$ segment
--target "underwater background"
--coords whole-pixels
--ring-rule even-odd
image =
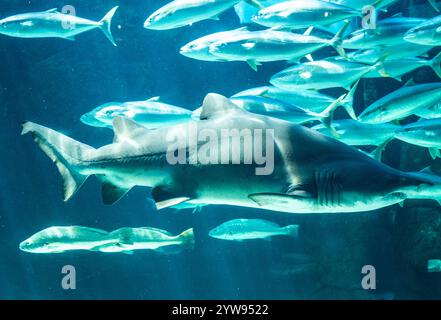
[[[135,188],[114,206],[102,205],[99,180],[90,178],[73,200],[66,203],[62,200],[61,180],[53,165],[29,137],[20,137],[21,121],[35,121],[95,147],[110,143],[114,134],[109,129],[88,127],[80,122],[79,116],[108,101],[136,101],[158,96],[165,102],[191,109],[197,109],[208,92],[216,92],[228,96],[245,89],[265,85],[273,74],[286,67],[287,63],[266,63],[256,72],[241,62],[220,63],[191,60],[179,54],[179,48],[190,41],[208,34],[240,27],[233,9],[224,13],[220,21],[206,20],[187,27],[165,31],[145,30],[142,24],[148,15],[169,1],[165,0],[98,1],[51,1],[49,5],[38,1],[11,0],[0,3],[0,17],[70,5],[75,7],[79,16],[98,21],[114,5],[121,6],[113,19],[112,32],[119,47],[113,47],[100,31],[96,30],[79,35],[75,42],[58,39],[25,39],[0,36],[0,299],[441,299],[441,273],[427,273],[427,259],[441,259],[441,208],[435,201],[406,201],[405,207],[395,206],[368,213],[316,215],[296,215],[225,206],[207,206],[200,211],[167,209],[157,212],[146,188]],[[121,227],[155,226],[176,234],[191,227],[195,229],[196,243],[194,251],[171,256],[142,250],[132,255],[85,252],[70,252],[58,255],[35,255],[19,251],[18,244],[37,231],[56,225],[82,225],[111,231]],[[221,241],[208,237],[209,230],[225,221],[237,218],[262,218],[282,225],[297,224],[301,227],[299,239],[276,238],[269,241],[235,242]],[[382,161],[394,167],[407,171],[418,170],[434,163],[425,149],[394,141],[387,148]],[[392,79],[363,79],[357,92],[355,108],[358,114],[367,105],[403,85]],[[404,16],[431,17],[436,14],[426,1],[402,1],[390,7],[386,17],[402,11]],[[377,290],[365,291],[361,287],[363,265],[374,265],[377,272]],[[64,264],[76,267],[77,290],[64,290],[60,283]],[[406,76],[404,81],[411,78],[418,83],[439,81],[431,69],[422,68]],[[335,97],[342,93],[338,90],[327,90]],[[333,49],[323,49],[323,56]]]

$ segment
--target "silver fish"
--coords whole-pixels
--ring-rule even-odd
[[[75,36],[98,27],[111,42],[115,47],[116,44],[111,33],[111,21],[118,7],[117,5],[107,13],[101,21],[97,22],[66,14],[60,13],[56,8],[41,12],[35,12],[16,15],[0,20],[0,34],[3,34],[14,37],[31,38],[44,38],[53,37],[71,40],[75,40]]]
[[[110,233],[110,237],[114,239],[118,239],[119,242],[100,247],[100,252],[120,252],[128,254],[132,254],[134,250],[153,250],[161,252],[169,252],[170,249],[177,251],[194,249],[194,236],[193,229],[189,229],[176,236],[172,235],[168,231],[150,227],[134,228],[125,227],[114,231]]]
[[[258,219],[238,219],[234,220],[228,221],[213,229],[209,232],[209,236],[220,240],[239,241],[260,239],[264,239],[276,236],[287,236],[297,238],[299,227],[298,225],[290,225],[285,227],[281,227],[277,224],[269,221]]]
[[[341,52],[338,48],[342,32],[346,29],[347,24],[337,34],[332,40],[324,39],[309,35],[310,29],[304,34],[297,34],[289,32],[274,30],[254,31],[242,32],[226,37],[219,41],[212,44],[208,50],[211,54],[227,61],[246,61],[255,71],[261,62],[278,61],[297,61],[306,56],[322,48],[329,46],[334,46]]]
[[[149,128],[156,128],[173,125],[184,122],[190,119],[192,112],[189,110],[160,102],[158,96],[145,101],[123,102],[125,103],[114,102],[104,104],[81,116],[81,121],[85,124],[96,127],[103,127],[112,128],[113,120],[117,117],[124,117],[135,121]]]
[[[417,146],[428,148],[433,159],[440,157],[441,159],[441,119],[432,119],[428,120],[424,120],[404,126],[396,132],[395,137],[400,140]]]
[[[351,7],[329,2],[318,0],[299,1],[294,0],[292,1],[286,1],[279,3],[273,5],[260,10],[257,15],[252,18],[252,21],[258,24],[268,27],[283,27],[295,29],[309,28],[310,26],[327,25],[350,18],[362,15],[362,11],[353,9]]]
[[[438,16],[431,19],[422,22],[418,25],[409,30],[404,36],[404,40],[413,43],[426,46],[437,46],[441,45],[441,16]]]
[[[33,253],[61,253],[73,250],[80,250],[97,251],[101,246],[116,242],[115,240],[109,237],[109,233],[103,230],[79,226],[57,226],[45,229],[37,233],[19,244],[19,248],[23,251]]]
[[[276,74],[271,78],[270,83],[275,86],[285,90],[317,90],[340,87],[350,90],[351,86],[362,77],[373,70],[380,70],[385,75],[382,59],[374,65],[370,65],[336,58],[329,58],[324,60],[308,62],[292,66]]]
[[[346,49],[370,49],[376,46],[387,46],[398,45],[406,42],[403,37],[407,31],[426,21],[425,19],[405,17],[393,17],[378,21],[375,29],[361,29],[352,33],[343,39],[341,46]]]
[[[437,82],[417,85],[406,86],[387,95],[366,108],[358,117],[359,121],[372,124],[385,123],[401,119],[414,114],[419,110],[424,109],[438,103],[441,98],[441,82]]]

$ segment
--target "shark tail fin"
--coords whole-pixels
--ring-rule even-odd
[[[432,68],[439,78],[441,78],[441,52],[440,52],[433,58],[431,62],[431,66]]]
[[[99,23],[101,29],[105,35],[114,46],[117,46],[111,32],[111,25],[112,19],[115,13],[118,8],[118,6],[116,6],[110,10],[103,18]]]
[[[78,171],[78,167],[81,163],[87,153],[92,153],[96,149],[76,141],[64,135],[46,127],[30,122],[24,122],[23,125],[22,135],[29,133],[31,133],[34,140],[46,154],[56,165],[63,179],[63,187],[64,201],[68,201],[78,190],[88,177],[87,175],[83,175]]]
[[[191,228],[187,230],[181,233],[181,234],[177,236],[182,242],[183,249],[190,250],[191,250],[195,247],[194,246],[195,241],[193,228]]]
[[[346,59],[348,59],[348,57],[345,50],[342,46],[342,41],[344,34],[349,26],[351,22],[350,21],[346,21],[346,23],[344,25],[336,34],[330,41],[330,45],[333,46],[339,55]]]
[[[286,233],[286,235],[291,237],[294,238],[298,238],[299,232],[299,226],[297,225],[289,225],[283,228]]]
[[[335,110],[342,104],[342,102],[346,96],[346,94],[344,94],[333,102],[333,103],[320,114],[321,121],[325,127],[329,130],[334,137],[339,138],[340,136],[333,126],[332,125],[333,118]]]
[[[352,119],[357,120],[358,120],[358,118],[353,107],[354,103],[354,97],[360,81],[359,79],[353,86],[346,96],[344,98],[342,102],[342,104],[346,111]]]

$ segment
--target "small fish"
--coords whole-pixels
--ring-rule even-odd
[[[357,51],[351,52],[347,54],[347,59],[353,61],[369,64],[373,64],[377,61],[382,57],[386,57],[385,61],[394,60],[396,61],[402,59],[420,57],[428,57],[427,52],[431,50],[431,47],[423,46],[410,43],[406,42],[398,45],[374,47],[370,49],[362,49]]]
[[[70,226],[66,227],[62,226],[54,226],[40,231],[24,241],[20,243],[19,248],[23,251],[33,253],[61,253],[73,250],[83,250],[96,251],[102,246],[117,242],[109,236],[109,233],[103,230],[79,226]]]
[[[321,114],[317,113],[274,99],[264,97],[248,96],[241,96],[243,97],[230,98],[231,101],[242,109],[247,111],[253,113],[276,118],[298,124],[302,124],[313,121],[320,121],[331,132],[335,134],[335,131],[332,127],[332,120],[334,112],[339,107],[340,101],[344,100],[345,95],[333,102]]]
[[[428,260],[427,268],[428,272],[433,273],[437,273],[441,272],[441,260],[437,259],[430,259],[432,260]]]
[[[387,95],[369,106],[360,114],[358,118],[360,122],[374,124],[391,122],[392,121],[399,120],[414,114],[421,110],[438,103],[441,98],[441,82],[434,83],[431,83],[415,85],[407,85]]]
[[[174,0],[161,7],[147,18],[144,24],[144,28],[155,30],[166,30],[183,27],[207,19],[219,20],[218,16],[225,11],[231,8],[241,0]],[[244,0],[249,3],[260,8],[261,7],[257,0]]]
[[[385,0],[381,1],[369,0],[329,0],[329,2],[335,3],[352,7],[352,8],[361,10],[362,9],[368,6],[373,6],[374,4],[376,8],[379,9],[388,7],[395,3],[399,1],[400,0]]]
[[[437,157],[441,158],[441,152],[440,154],[441,144],[441,119],[432,119],[428,120],[423,120],[418,122],[403,126],[400,130],[397,131],[395,137],[400,140],[417,146],[428,148],[433,159],[437,158]]]
[[[204,61],[226,61],[225,59],[221,58],[210,53],[210,46],[219,41],[227,37],[232,36],[239,33],[248,31],[247,27],[244,27],[228,31],[220,32],[208,35],[192,41],[180,48],[180,54],[193,59]]]
[[[46,38],[53,37],[66,39],[74,41],[77,35],[96,28],[100,28],[114,46],[117,46],[111,33],[111,21],[118,7],[117,5],[107,13],[101,21],[97,22],[66,14],[60,13],[56,8],[41,12],[33,12],[16,15],[0,20],[0,34],[3,34],[14,37],[29,38]]]
[[[390,124],[366,124],[350,119],[346,119],[342,120],[333,121],[332,126],[338,134],[338,139],[346,144],[354,146],[379,146],[392,139],[395,137],[395,133],[401,126]],[[312,128],[312,129],[331,137],[333,136],[329,129],[322,125],[318,125]]]
[[[221,40],[212,44],[208,51],[215,56],[228,61],[244,61],[248,63],[253,70],[257,70],[257,66],[262,62],[279,61],[298,61],[302,58],[322,48],[329,46],[333,46],[342,54],[338,46],[340,42],[341,35],[347,27],[347,23],[336,35],[333,39],[329,40],[310,35],[308,29],[304,35],[284,31],[274,30],[255,31],[241,32],[228,37],[225,37]]]
[[[250,96],[261,97],[265,97],[282,101],[289,104],[297,106],[303,109],[318,113],[322,112],[337,99],[331,96],[312,90],[303,90],[289,91],[278,88],[274,86],[264,86],[245,90],[235,94],[230,98],[237,98]],[[340,103],[345,106],[346,110],[353,110],[353,95],[355,90]]]
[[[112,243],[106,246],[102,246],[99,251],[104,252],[120,252],[128,254],[132,254],[134,250],[153,250],[166,253],[167,252],[174,252],[193,249],[194,245],[194,236],[193,229],[189,229],[176,236],[173,235],[167,231],[151,227],[137,228],[130,228],[126,227],[114,231],[109,234],[114,239],[118,239],[118,243]]]
[[[438,16],[431,19],[422,22],[418,25],[409,30],[404,36],[404,40],[413,43],[426,46],[437,46],[441,45],[441,16]]]
[[[352,33],[342,40],[341,48],[350,49],[370,49],[376,46],[387,46],[398,45],[406,42],[403,38],[404,34],[409,30],[417,26],[426,21],[426,19],[403,17],[393,17],[378,21],[375,29],[360,29]]]
[[[351,86],[362,77],[373,70],[379,70],[382,74],[386,75],[383,65],[384,59],[380,59],[376,64],[371,65],[339,59],[335,57],[322,60],[308,62],[292,66],[276,74],[271,78],[270,83],[275,86],[285,90],[317,90],[341,87],[350,90]]]
[[[260,10],[257,15],[252,18],[252,21],[263,26],[270,27],[281,27],[295,29],[309,28],[310,26],[327,25],[350,18],[363,15],[361,10],[356,10],[350,7],[334,3],[318,0],[299,1],[294,0],[281,2]]]
[[[247,24],[252,23],[252,17],[256,15],[259,11],[261,9],[244,1],[241,1],[234,6],[234,11],[235,9],[236,14],[239,18],[241,24]],[[286,1],[287,0],[260,0],[259,2],[262,6],[264,8],[268,7],[275,4]]]
[[[112,128],[113,121],[115,117],[123,117],[131,119],[147,127],[152,129],[176,124],[184,122],[191,118],[191,111],[186,109],[160,102],[158,96],[144,101],[126,102],[122,103],[116,102],[104,104],[81,116],[81,120],[84,124],[96,127],[103,127]]]
[[[258,239],[265,239],[274,236],[278,236],[282,235],[297,238],[299,227],[298,225],[290,225],[285,227],[281,227],[275,223],[259,219],[236,219],[224,223],[210,231],[208,235],[219,240],[240,241]]]
[[[401,81],[403,76],[420,68],[425,67],[429,67],[433,69],[437,76],[441,78],[441,52],[432,59],[416,58],[418,57],[403,58],[396,60],[386,60],[384,63],[384,69],[389,77],[395,78],[396,80]],[[373,70],[362,77],[365,78],[376,78],[383,77],[377,70]]]

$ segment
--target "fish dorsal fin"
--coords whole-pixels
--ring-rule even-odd
[[[140,227],[139,229],[149,230],[159,232],[169,236],[173,236],[169,231],[158,228],[152,227]]]
[[[221,95],[213,93],[210,93],[205,97],[202,108],[200,116],[200,120],[206,120],[214,118],[218,116],[224,115],[229,112],[240,110],[236,105],[227,98]]]
[[[422,173],[433,175],[436,175],[432,170],[430,166],[427,167],[420,171]]]
[[[416,85],[416,84],[413,78],[410,79],[410,80],[405,83],[403,87],[407,87]]]
[[[155,96],[157,97],[153,97],[145,101],[156,101],[156,102],[160,100],[160,96]]]
[[[53,8],[45,11],[45,12],[49,13],[53,13],[58,12],[58,8]]]
[[[148,131],[149,129],[127,118],[121,117],[116,117],[113,121],[113,128],[115,136],[114,137],[114,143],[128,142],[132,142],[140,133]]]

